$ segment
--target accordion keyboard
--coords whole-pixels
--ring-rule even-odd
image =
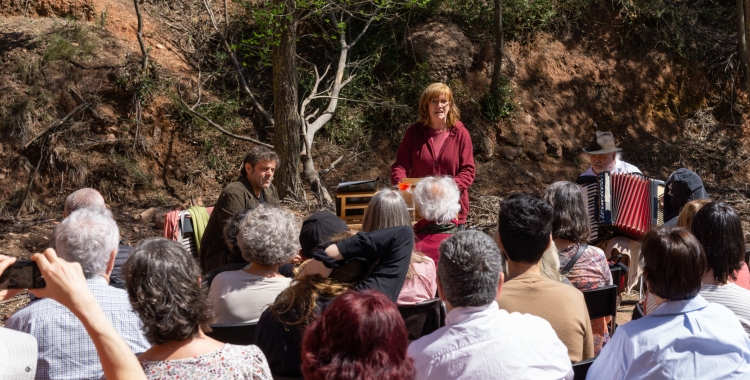
[[[599,224],[596,218],[597,213],[598,191],[598,186],[597,182],[590,182],[592,183],[579,185],[583,196],[586,203],[589,226],[590,226],[590,236],[589,240],[592,241],[596,240],[599,236]]]

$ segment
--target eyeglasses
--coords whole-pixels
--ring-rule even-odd
[[[442,100],[434,99],[430,101],[430,104],[434,106],[437,106],[438,104],[442,106],[445,106],[451,103],[450,102],[449,100]]]

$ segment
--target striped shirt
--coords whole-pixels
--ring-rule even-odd
[[[104,373],[94,344],[79,319],[63,305],[51,299],[44,298],[35,300],[11,316],[6,323],[7,328],[28,333],[34,336],[38,343],[38,354],[36,379],[99,379]],[[109,286],[103,277],[97,276],[87,280],[87,284],[99,305],[116,330],[137,356],[151,347],[143,334],[141,321],[130,305],[126,291]]]
[[[709,302],[721,304],[729,309],[736,315],[745,331],[750,337],[750,291],[746,290],[734,283],[730,283],[725,285],[714,285],[704,284],[699,294]]]

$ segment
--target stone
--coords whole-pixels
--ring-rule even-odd
[[[427,64],[430,69],[428,74],[432,80],[446,82],[450,79],[463,77],[467,70],[471,67],[476,48],[459,27],[453,24],[436,21],[425,23],[411,28],[410,33],[406,35],[404,42],[405,49],[412,54],[418,62]]]
[[[166,47],[163,44],[159,43],[157,43],[156,46],[158,49],[163,49]]]
[[[547,146],[542,140],[537,140],[532,143],[528,144],[525,148],[526,155],[532,160],[537,161],[542,160],[547,153]]]
[[[523,149],[519,147],[507,146],[505,146],[500,149],[500,153],[506,160],[511,161],[512,161],[519,157],[523,151]]]

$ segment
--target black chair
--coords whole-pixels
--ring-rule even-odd
[[[585,380],[589,369],[592,363],[594,362],[595,358],[591,358],[572,364],[574,375],[573,380]]]
[[[255,338],[255,332],[257,323],[238,324],[218,324],[210,325],[212,331],[206,333],[206,335],[221,342],[237,345],[247,345],[254,344]]]
[[[645,316],[643,309],[640,303],[636,303],[632,313],[631,321],[639,319]]]
[[[614,334],[616,326],[617,307],[618,289],[618,285],[610,285],[608,286],[591,290],[583,291],[584,298],[589,312],[590,319],[595,319],[608,316],[612,316],[612,319],[610,328],[611,334]]]
[[[398,308],[405,323],[408,331],[408,338],[410,342],[433,332],[439,328],[445,326],[445,320],[447,313],[444,305],[439,298],[429,300],[413,305],[399,305]]]

